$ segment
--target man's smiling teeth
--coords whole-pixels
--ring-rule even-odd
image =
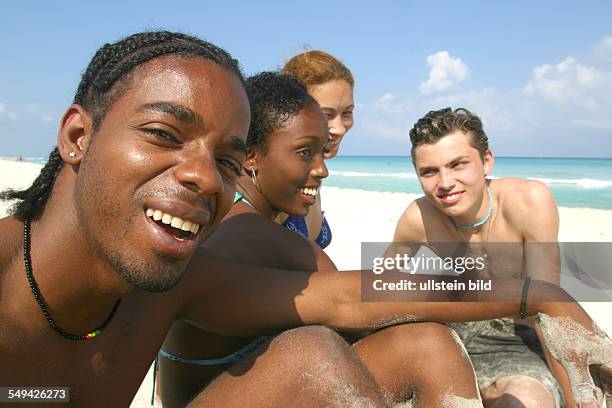
[[[314,188],[301,188],[300,190],[303,194],[308,195],[315,197],[317,195],[318,191],[318,189]]]
[[[199,231],[200,225],[189,221],[185,221],[178,217],[173,216],[169,214],[163,212],[159,210],[147,209],[146,211],[146,215],[151,218],[155,221],[160,221],[164,224],[167,224],[175,228],[180,229],[184,231],[189,231],[195,234]]]
[[[454,193],[442,196],[441,198],[448,198],[446,199],[450,198],[451,199],[457,197],[460,193],[461,192],[457,192],[455,193]]]

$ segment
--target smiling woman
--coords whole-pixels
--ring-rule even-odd
[[[328,174],[323,157],[328,139],[327,125],[319,105],[306,91],[304,85],[292,76],[269,72],[265,72],[249,78],[246,85],[252,112],[251,123],[247,140],[247,153],[243,175],[239,178],[235,204],[215,234],[204,244],[230,259],[247,264],[293,267],[311,262],[312,250],[299,245],[303,238],[279,227],[272,221],[280,212],[303,217],[314,203],[322,181]],[[160,353],[160,386],[164,407],[184,406],[199,389],[231,364],[239,362],[265,342],[265,338],[235,338],[219,336],[177,320],[174,324]],[[277,249],[276,253],[260,250],[259,246],[248,245],[253,239],[260,240]],[[290,253],[277,245],[281,240],[296,250]],[[201,356],[195,359],[186,356]],[[328,265],[334,266],[328,259]]]
[[[256,207],[262,215],[273,218],[281,211],[298,216],[305,216],[313,204],[322,181],[328,174],[323,158],[328,138],[327,129],[323,115],[316,101],[305,92],[305,88],[293,77],[269,73],[263,73],[250,78],[247,82],[247,88],[253,111],[253,116],[259,119],[251,122],[252,126],[247,143],[249,150],[244,167],[250,177],[243,177],[239,183],[239,190],[245,199]]]
[[[336,270],[335,265],[316,244],[272,222],[280,211],[295,216],[304,216],[314,204],[321,182],[328,174],[324,161],[328,136],[326,120],[318,104],[299,81],[291,76],[274,73],[263,73],[247,79],[247,88],[252,111],[251,125],[247,141],[248,149],[244,174],[238,181],[239,195],[233,207],[217,230],[202,247],[244,265],[286,269],[287,276],[299,270]],[[354,344],[353,349],[384,390],[389,403],[407,399],[414,393],[421,406],[437,406],[443,392],[434,385],[438,377],[414,368],[425,365],[435,367],[437,373],[453,370],[453,381],[445,388],[475,397],[475,385],[469,363],[446,327],[435,324],[424,323],[396,327],[376,332]],[[165,407],[184,407],[202,387],[225,370],[234,373],[241,366],[252,364],[269,342],[265,337],[233,337],[197,326],[186,319],[175,321],[159,354],[161,395]],[[282,307],[260,316],[266,321],[285,314]],[[370,333],[347,336],[352,343]],[[249,319],[249,324],[257,325],[259,321]],[[251,291],[251,284],[240,282]],[[290,285],[283,289],[291,292]],[[347,403],[336,406],[353,406]]]
[[[330,54],[317,50],[312,50],[294,56],[284,65],[282,73],[294,75],[306,85],[308,92],[319,104],[327,121],[329,137],[324,158],[329,159],[334,158],[338,153],[340,144],[343,138],[353,126],[353,114],[354,106],[353,95],[354,81],[351,71],[341,62]],[[326,248],[331,242],[331,230],[321,210],[321,197],[317,196],[315,203],[305,217],[298,217],[288,214],[280,213],[276,221],[287,228],[307,237],[322,248]]]

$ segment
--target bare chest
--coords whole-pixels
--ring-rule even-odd
[[[488,224],[483,227],[470,230],[461,230],[448,221],[441,222],[435,227],[428,229],[427,234],[427,242],[432,243],[436,248],[436,253],[444,257],[460,257],[478,260],[478,265],[484,265],[484,269],[478,272],[479,276],[484,277],[509,278],[521,278],[524,274],[524,247],[523,236],[501,217]]]
[[[4,386],[56,386],[69,387],[70,402],[76,406],[128,406],[133,398],[157,353],[170,323],[162,324],[152,324],[152,319],[126,312],[117,314],[111,325],[92,341],[76,341],[65,339],[43,323],[41,325],[23,326],[11,316],[10,321],[4,321],[0,328],[0,383]]]

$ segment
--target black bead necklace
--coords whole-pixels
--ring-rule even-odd
[[[84,335],[77,335],[67,332],[54,322],[43,300],[38,287],[33,277],[32,270],[32,266],[30,250],[31,244],[31,236],[30,232],[31,228],[31,221],[27,218],[24,222],[24,243],[23,247],[24,251],[24,260],[26,275],[31,289],[35,299],[39,306],[45,318],[51,327],[57,332],[64,337],[71,340],[91,340],[97,336],[112,320],[119,305],[122,300],[118,300],[107,318],[101,325],[92,331]]]

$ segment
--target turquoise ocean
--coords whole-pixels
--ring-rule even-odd
[[[539,180],[545,183],[552,191],[559,206],[566,207],[581,207],[603,209],[612,209],[612,159],[556,158],[536,158],[496,157],[492,178],[515,177]],[[330,173],[329,177],[324,181],[324,185],[345,188],[359,189],[370,191],[401,192],[405,193],[422,194],[410,157],[402,156],[342,156],[326,162]]]
[[[566,207],[581,207],[603,209],[612,209],[612,159],[556,158],[536,158],[496,157],[494,170],[491,177],[516,177],[540,180],[549,186],[553,193],[559,206]],[[373,191],[396,192],[422,194],[410,157],[402,156],[341,156],[326,162],[330,172],[329,177],[324,181],[324,185],[345,188]],[[42,164],[47,158],[33,157],[25,160]]]

